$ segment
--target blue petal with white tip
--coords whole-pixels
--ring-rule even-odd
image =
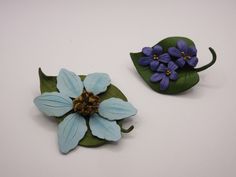
[[[72,100],[68,97],[57,92],[52,92],[50,93],[44,93],[40,96],[36,97],[34,100],[35,105],[37,106],[39,110],[49,116],[57,116],[55,117],[61,116],[70,111],[71,110],[72,110],[73,105]]]
[[[94,115],[90,117],[89,124],[91,131],[93,135],[98,137],[102,139],[105,139],[109,141],[118,141],[121,137],[121,131],[120,126],[115,122],[117,121],[110,121],[105,119],[101,117],[97,114],[94,114]]]
[[[137,110],[128,102],[121,100],[123,99],[115,98],[111,98],[106,100],[105,100],[101,103],[100,103],[98,111],[101,116],[106,118],[110,120],[118,120],[122,119],[135,115],[137,112]]]
[[[106,91],[108,86],[110,85],[111,80],[108,74],[102,73],[91,73],[93,74],[88,74],[85,79],[84,82],[84,86],[86,90],[86,91],[91,92],[96,95],[97,95]]]
[[[84,136],[87,130],[87,127],[85,119],[83,117],[76,113],[74,113],[69,115],[59,124],[58,129],[58,138],[59,148],[62,154],[63,153],[67,153],[73,149],[76,148],[79,142]]]
[[[70,97],[74,98],[78,97],[82,94],[83,90],[83,84],[79,76],[78,76],[74,73],[65,69],[61,69],[58,76],[57,77],[57,87],[60,92]]]

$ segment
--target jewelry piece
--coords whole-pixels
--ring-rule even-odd
[[[176,94],[187,90],[191,88],[199,82],[199,77],[198,73],[210,67],[215,63],[216,59],[216,54],[214,50],[210,47],[209,49],[213,57],[212,61],[208,64],[199,68],[196,68],[198,61],[197,54],[197,50],[193,41],[187,38],[183,37],[170,37],[161,41],[153,47],[143,47],[142,52],[136,53],[130,53],[133,62],[138,72],[145,82],[155,91],[165,94]]]
[[[78,76],[74,73],[65,69],[61,69],[57,77],[45,75],[39,67],[39,71],[41,95],[34,99],[34,102],[40,111],[44,113],[48,116],[53,116],[59,122],[58,131],[58,141],[60,152],[64,154],[68,153],[79,145],[89,147],[96,147],[112,141],[118,141],[121,137],[121,133],[129,133],[135,127],[133,126],[127,129],[122,128],[122,120],[136,114],[137,110],[128,102],[126,97],[118,88],[111,84],[111,81],[109,75],[104,73],[93,73],[86,76],[82,75]]]

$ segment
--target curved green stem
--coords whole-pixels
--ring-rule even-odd
[[[131,132],[134,128],[133,124],[132,126],[131,126],[127,129],[123,129],[125,128],[121,127],[121,132],[126,133],[127,133]]]
[[[196,68],[195,71],[200,72],[204,70],[205,70],[210,67],[216,62],[216,58],[217,58],[216,54],[213,48],[209,47],[209,49],[212,55],[212,61],[210,63],[199,68]]]

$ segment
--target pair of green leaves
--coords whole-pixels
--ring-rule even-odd
[[[56,85],[57,85],[57,81],[56,76],[48,76],[43,73],[40,67],[39,69],[40,87],[41,93],[49,92],[53,92],[58,91]],[[79,143],[79,145],[89,147],[96,147],[104,144],[108,142],[107,140],[101,139],[94,136],[92,134],[90,129],[89,128],[84,137]],[[118,88],[111,84],[107,89],[107,91],[103,93],[98,95],[100,97],[100,101],[102,101],[113,97],[123,99],[121,100],[127,101],[127,99],[126,97]],[[121,131],[124,133],[127,133],[131,131],[135,127],[131,126],[130,128],[126,129],[122,128],[122,120],[118,121],[117,122],[120,127],[121,127]],[[59,123],[60,122],[69,114],[71,113],[69,111],[69,113],[61,117],[56,117]],[[82,81],[87,76],[81,75],[80,77]],[[88,126],[88,121],[87,124]]]
[[[171,81],[167,90],[160,90],[160,84],[158,83],[154,83],[150,81],[150,77],[152,76],[153,72],[154,71],[151,71],[149,67],[145,67],[140,65],[139,62],[140,57],[142,57],[142,52],[136,53],[130,53],[130,55],[134,64],[136,68],[136,69],[145,82],[155,91],[165,94],[177,94],[184,91],[188,90],[199,82],[199,77],[198,72],[202,71],[208,68],[214,64],[216,60],[216,55],[215,51],[211,48],[209,48],[210,52],[211,52],[213,57],[212,61],[208,64],[199,68],[191,69],[190,68],[186,69],[178,70],[178,80],[174,81]],[[162,46],[163,50],[164,53],[168,52],[168,48],[176,46],[177,41],[179,40],[183,40],[186,42],[188,46],[195,46],[194,42],[191,40],[187,38],[183,37],[169,37],[159,42],[158,45]]]

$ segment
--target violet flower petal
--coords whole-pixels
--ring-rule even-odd
[[[173,71],[172,71],[170,76],[168,77],[172,80],[177,80],[178,79],[178,75],[177,72]]]
[[[175,47],[171,47],[168,49],[168,53],[172,56],[179,58],[182,56],[180,51]]]
[[[171,59],[170,55],[167,53],[165,53],[159,56],[159,60],[164,63],[168,63]]]
[[[170,69],[172,71],[176,70],[178,67],[173,61],[170,61],[168,64],[168,69]]]
[[[150,77],[150,81],[153,82],[158,82],[163,79],[164,76],[165,78],[165,74],[163,73],[155,73]]]
[[[178,59],[177,58],[176,62],[178,65],[178,66],[182,68],[185,64],[185,61],[183,57],[182,57]]]
[[[147,66],[151,63],[152,59],[149,57],[141,57],[139,60],[139,64],[143,66]]]
[[[167,68],[164,64],[160,64],[160,65],[157,70],[159,72],[165,72]]]
[[[163,48],[159,45],[155,45],[153,48],[153,53],[157,54],[158,56],[162,54],[163,50]]]
[[[158,67],[160,62],[156,60],[155,60],[150,63],[150,67],[152,71],[156,71]]]
[[[198,58],[197,57],[193,57],[188,60],[187,61],[188,65],[193,66],[191,67],[195,67],[196,66],[198,62]]]
[[[151,47],[144,47],[142,50],[143,54],[147,56],[152,56],[153,50]]]
[[[187,54],[192,57],[195,56],[196,56],[197,52],[197,49],[193,46],[192,46],[188,48]]]
[[[162,91],[167,89],[169,85],[169,76],[168,78],[165,74],[164,76],[160,83],[160,90],[162,90]]]
[[[188,47],[185,41],[183,40],[178,40],[177,43],[177,48],[182,52],[187,53]]]

